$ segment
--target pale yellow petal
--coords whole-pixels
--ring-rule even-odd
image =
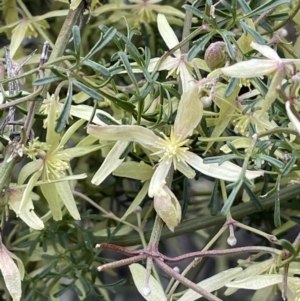
[[[198,89],[195,87],[182,94],[177,111],[177,113],[174,124],[174,132],[176,136],[181,137],[183,141],[187,136],[191,135],[196,126],[198,125],[201,120],[203,113],[203,105],[199,98]]]
[[[226,181],[233,182],[237,181],[241,176],[242,168],[239,166],[227,161],[220,165],[216,163],[208,164],[203,163],[203,159],[195,154],[190,152],[186,152],[187,157],[186,162],[194,168],[204,174],[211,177],[221,179]],[[263,175],[265,173],[262,171],[254,171],[246,170],[246,177],[251,180],[255,178]]]
[[[128,142],[126,141],[117,141],[107,156],[106,156],[104,161],[96,173],[93,177],[91,182],[96,185],[100,185],[119,165],[123,162],[125,158],[121,159],[120,158],[122,154],[128,146]]]
[[[149,197],[152,197],[157,196],[161,193],[165,194],[163,193],[165,192],[161,189],[165,186],[166,182],[166,178],[168,173],[170,169],[172,164],[172,160],[168,161],[170,162],[166,162],[164,161],[160,162],[156,168],[154,173],[151,179],[150,185],[148,193]]]
[[[177,37],[175,33],[169,24],[164,14],[158,14],[157,19],[158,29],[160,33],[160,34],[167,45],[169,49],[171,49],[176,46],[179,42]],[[180,50],[178,50],[173,53],[175,54],[180,54]]]
[[[1,242],[0,253],[0,267],[5,283],[6,286],[10,294],[13,299],[13,301],[19,301],[21,298],[22,293],[21,286],[21,277],[20,272],[17,266],[13,260],[9,255],[5,247],[4,247]]]
[[[96,137],[100,140],[115,141],[120,141],[135,142],[139,143],[143,145],[153,145],[159,138],[150,130],[144,127],[136,125],[123,125],[117,126],[113,125],[101,126],[90,125],[87,129],[87,133],[95,137]]]

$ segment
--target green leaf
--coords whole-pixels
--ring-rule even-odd
[[[101,91],[102,95],[106,98],[110,100],[116,104],[118,106],[126,111],[131,112],[133,112],[135,108],[135,106],[133,104],[126,101],[124,101],[102,90]]]
[[[240,24],[242,28],[245,33],[249,33],[259,44],[264,45],[265,45],[265,41],[258,32],[254,30],[249,26],[245,22],[241,21]]]
[[[94,90],[95,88],[93,89],[80,82],[76,80],[72,79],[73,84],[84,92],[88,95],[92,97],[93,98],[98,101],[102,101],[104,100],[103,96]]]
[[[201,19],[208,21],[208,23],[212,19],[208,16],[206,14],[195,7],[190,5],[185,4],[185,5],[181,6],[186,10],[192,12],[193,14]]]
[[[98,41],[90,51],[84,58],[83,60],[85,60],[89,58],[102,49],[114,38],[117,32],[117,29],[113,28],[109,28],[104,35],[103,38]],[[99,27],[100,29],[100,26]]]
[[[234,50],[232,44],[228,38],[228,36],[234,36],[231,32],[225,31],[221,31],[220,34],[222,37],[226,45],[227,51],[231,59],[234,60],[236,59],[236,55]]]
[[[73,92],[73,88],[72,81],[69,81],[68,91],[67,94],[63,109],[58,119],[57,118],[57,123],[55,129],[56,132],[59,133],[65,128],[68,121],[70,115],[70,111],[72,102]]]
[[[278,6],[283,4],[290,3],[290,0],[278,0],[276,1],[272,0],[266,3],[265,3],[257,8],[253,10],[249,13],[243,16],[244,20],[246,18],[250,18],[250,17],[259,15],[263,14],[263,13],[271,10],[274,8],[278,7]]]
[[[283,247],[284,248],[289,251],[289,252],[295,256],[297,255],[297,253],[294,247],[289,241],[284,239],[280,239],[280,242]]]
[[[111,75],[110,70],[105,67],[93,61],[89,60],[84,60],[82,63],[82,65],[90,67],[101,74],[105,77],[110,77]]]
[[[235,185],[231,192],[222,209],[221,212],[222,215],[226,215],[230,209],[243,183],[243,181],[241,180],[237,181],[239,182],[234,183]]]
[[[284,164],[284,163],[277,159],[273,157],[263,154],[259,154],[260,159],[267,161],[273,165],[280,169],[283,169],[285,167]]]
[[[139,89],[137,81],[129,62],[127,57],[125,53],[124,52],[120,52],[118,53],[121,59],[129,77],[133,85],[134,85],[136,94],[139,95]]]
[[[292,157],[286,165],[282,171],[282,176],[287,176],[290,172],[294,166],[298,158],[296,156],[292,156]]]
[[[238,0],[239,3],[242,9],[246,14],[251,12],[251,9],[248,4],[245,0]]]
[[[212,37],[214,34],[214,32],[209,32],[211,33],[208,33],[196,41],[189,51],[187,55],[187,60],[189,61],[193,59],[197,56],[200,51],[204,50],[206,45]]]
[[[74,50],[77,58],[81,57],[80,56],[81,39],[80,34],[80,28],[76,25],[74,26],[73,26],[72,30],[73,36]]]
[[[247,194],[249,195],[250,199],[257,209],[258,208],[259,210],[263,210],[263,208],[258,198],[253,192],[248,185],[244,183],[243,186]]]
[[[219,183],[220,183],[219,179],[216,179],[214,185],[213,192],[212,190],[210,201],[208,205],[208,207],[210,210],[211,215],[213,216],[217,215],[219,208],[219,195],[218,191]]]
[[[119,125],[116,121],[111,118],[109,118],[109,116],[99,113],[96,113],[96,116],[103,122],[108,125]]]
[[[232,95],[235,90],[237,85],[238,85],[239,81],[239,79],[237,78],[232,77],[232,79],[231,77],[228,83],[228,85],[225,92],[225,97],[228,97]]]
[[[54,76],[47,77],[41,78],[34,80],[33,85],[36,86],[40,86],[49,84],[55,82],[59,81],[60,82],[65,79],[59,76],[54,75]]]

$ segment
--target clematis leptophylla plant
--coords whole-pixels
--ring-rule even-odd
[[[277,89],[281,86],[284,75],[291,77],[296,73],[296,69],[300,69],[300,59],[284,59],[280,58],[276,52],[270,47],[265,45],[261,45],[254,42],[251,42],[250,46],[265,56],[268,59],[253,59],[246,61],[239,62],[231,66],[222,68],[221,70],[223,74],[229,76],[239,78],[250,78],[259,77],[265,75],[273,75],[272,81],[264,98],[264,102],[262,108],[260,112],[261,117],[269,108],[276,98],[278,94]]]
[[[194,67],[197,67],[209,71],[209,69],[204,61],[196,58],[190,61],[187,61],[187,54],[182,54],[179,49],[172,54],[175,56],[169,56],[161,62],[157,70],[168,70],[168,76],[172,76],[176,77],[179,75],[182,85],[182,89],[184,93],[194,86],[194,79],[192,75],[192,71]],[[157,23],[159,32],[169,49],[171,49],[176,46],[179,42],[177,37],[175,33],[170,26],[164,14],[158,14],[157,19]],[[154,58],[151,59],[148,67],[148,71],[153,71],[161,58]]]
[[[149,129],[138,125],[112,125],[102,126],[92,125],[88,126],[87,132],[92,136],[104,141],[117,141],[115,146],[106,158],[103,164],[92,179],[92,183],[99,185],[112,170],[111,166],[116,168],[125,160],[120,158],[129,142],[137,142],[143,147],[150,150],[153,156],[157,156],[159,159],[154,173],[151,179],[148,191],[149,197],[160,198],[160,200],[169,200],[169,202],[178,202],[166,187],[166,178],[172,166],[189,178],[193,178],[195,173],[192,167],[204,174],[212,177],[234,182],[239,178],[242,169],[238,166],[230,162],[226,162],[221,165],[215,164],[204,164],[202,158],[195,154],[189,151],[187,145],[189,141],[187,137],[191,135],[193,131],[202,118],[203,106],[198,96],[198,90],[196,86],[183,94],[180,100],[174,125],[171,129],[169,137],[162,132],[159,136]],[[263,174],[261,171],[246,171],[246,178],[253,179]],[[173,220],[170,229],[173,229],[176,224]],[[177,225],[180,220],[179,214],[177,216]]]

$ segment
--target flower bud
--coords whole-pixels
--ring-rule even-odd
[[[209,68],[212,70],[219,68],[225,65],[227,58],[226,48],[226,44],[223,42],[216,42],[209,45],[205,52],[204,58]]]

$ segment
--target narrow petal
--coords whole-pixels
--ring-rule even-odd
[[[139,143],[143,145],[153,145],[159,138],[150,130],[144,127],[136,125],[126,125],[114,126],[116,125],[103,126],[89,125],[87,131],[87,133],[101,140],[114,141],[125,141],[130,142],[130,141]]]
[[[70,184],[70,183],[65,181],[63,182],[59,182],[54,184],[55,186],[55,188],[61,199],[64,204],[73,218],[76,220],[81,220],[80,215],[71,189]]]
[[[5,283],[6,286],[10,294],[13,299],[13,301],[19,301],[21,298],[22,293],[21,286],[21,277],[20,272],[17,266],[13,260],[9,255],[6,249],[2,244],[1,242],[0,253],[0,267]]]
[[[270,73],[276,71],[278,66],[276,61],[272,60],[256,59],[251,59],[251,60],[239,62],[231,66],[227,67],[221,69],[221,72],[225,75],[238,78],[248,78],[259,77]]]
[[[128,142],[126,141],[117,141],[105,159],[101,166],[93,177],[91,182],[96,185],[100,185],[106,178],[109,175],[125,160],[123,159],[119,159],[122,154],[128,146]]]
[[[73,116],[83,119],[87,121],[90,121],[93,115],[92,114],[94,114],[94,118],[93,116],[92,122],[98,125],[107,125],[97,117],[97,114],[103,115],[112,120],[116,123],[119,123],[116,119],[106,112],[102,110],[98,109],[96,110],[95,115],[93,107],[85,105],[75,105],[77,106],[72,105],[71,108],[70,115]]]
[[[242,169],[241,167],[232,163],[227,161],[220,165],[216,163],[211,164],[207,164],[203,163],[203,159],[195,154],[190,152],[186,152],[187,157],[186,162],[197,170],[206,175],[211,177],[220,179],[231,182],[235,182],[240,178]],[[246,177],[251,180],[255,178],[263,175],[265,173],[262,171],[252,171],[246,170]]]
[[[190,179],[194,178],[196,174],[194,170],[187,164],[183,161],[179,161],[178,163],[177,161],[177,169],[185,176]]]
[[[23,207],[23,210],[20,212],[19,217],[30,227],[36,230],[41,230],[44,228],[44,224],[42,220],[35,214],[32,199],[31,200],[30,196]],[[17,212],[19,208],[22,197],[23,189],[20,189],[10,188],[9,193],[9,206],[13,211]]]
[[[158,166],[155,171],[151,179],[151,180],[148,193],[149,197],[153,197],[154,195],[158,195],[161,193],[163,193],[162,187],[166,184],[166,177],[170,169],[172,162],[172,161],[165,163],[167,162],[162,161],[162,162],[158,164]]]
[[[169,56],[165,59],[159,64],[158,71],[165,70],[170,70],[177,67],[178,65],[178,58],[174,58],[174,57]],[[150,72],[151,72],[155,69],[158,62],[159,62],[160,58],[152,58],[149,63],[147,70]],[[142,73],[142,70],[138,69],[133,69],[133,72],[136,73]]]
[[[252,41],[250,45],[251,47],[259,52],[271,60],[280,60],[280,58],[275,50],[274,50],[270,47],[266,45],[262,45]]]
[[[161,14],[158,14],[157,19],[158,29],[160,33],[160,34],[167,45],[169,49],[171,49],[176,46],[179,42],[176,35],[166,19],[165,15]],[[178,50],[174,52],[175,54],[180,54],[180,50]]]
[[[178,70],[182,85],[182,89],[183,93],[184,93],[192,89],[196,86],[195,81],[193,77],[189,71],[185,63],[183,62],[181,62],[178,67]]]
[[[34,173],[30,179],[25,189],[21,200],[20,205],[17,212],[15,213],[19,216],[24,208],[26,204],[27,200],[28,202],[30,198],[30,194],[33,188],[41,175],[43,170],[41,169],[40,169]]]
[[[203,111],[203,103],[199,100],[199,96],[197,87],[195,87],[182,94],[177,111],[177,113],[174,124],[174,132],[176,136],[180,136],[184,140],[187,136],[191,135],[196,126],[198,125],[202,117]]]
[[[47,201],[52,214],[53,218],[55,221],[62,220],[62,212],[61,208],[62,206],[62,201],[55,187],[55,184],[53,183],[48,183],[50,184],[45,184],[40,186],[43,194]]]
[[[278,95],[278,87],[281,87],[282,81],[284,74],[284,70],[282,69],[278,69],[275,73],[272,79],[270,86],[268,87],[268,91],[264,98],[264,102],[263,100],[261,111],[260,109],[259,114],[260,117],[264,115],[270,107],[275,100]]]

